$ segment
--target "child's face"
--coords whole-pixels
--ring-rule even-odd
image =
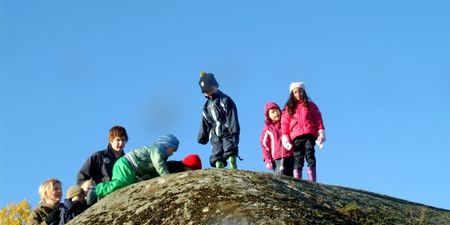
[[[170,147],[166,149],[166,154],[169,158],[172,154],[173,156],[173,154],[176,150],[174,147]]]
[[[210,97],[215,93],[216,93],[217,89],[217,87],[212,87],[204,91],[204,95],[209,98]]]
[[[124,137],[114,137],[110,142],[110,144],[113,150],[116,151],[123,151],[124,148],[126,144],[126,138]]]
[[[303,90],[301,88],[297,87],[292,90],[292,91],[296,100],[300,100],[301,96]]]
[[[58,183],[54,184],[53,189],[49,191],[47,195],[49,200],[53,202],[60,202],[62,197],[62,190],[60,184],[56,184]]]
[[[269,109],[268,114],[269,117],[272,122],[276,122],[280,121],[281,118],[280,115],[281,114],[279,109],[277,108],[271,108],[273,109]]]
[[[77,196],[76,196],[71,199],[72,202],[77,202],[78,201],[82,202],[83,201],[85,196],[81,194]]]

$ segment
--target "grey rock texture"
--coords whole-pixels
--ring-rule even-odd
[[[120,189],[101,200],[68,224],[123,224],[131,225],[146,224],[185,224],[189,225],[206,224],[234,224],[238,225],[255,224],[386,224],[450,224],[450,211],[432,207],[382,195],[354,189],[296,180],[292,178],[264,173],[240,170],[216,169],[208,169],[174,174],[145,181]]]

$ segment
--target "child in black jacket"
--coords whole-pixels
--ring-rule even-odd
[[[198,142],[201,144],[207,144],[210,140],[212,147],[212,153],[210,157],[210,163],[212,167],[223,168],[227,165],[227,159],[230,164],[230,169],[237,169],[236,160],[238,153],[238,149],[240,129],[237,110],[236,106],[232,99],[218,89],[219,86],[213,74],[202,72],[200,78],[199,85],[207,100],[204,105],[202,121],[198,137]]]

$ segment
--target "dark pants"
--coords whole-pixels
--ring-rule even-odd
[[[315,149],[314,148],[316,137],[310,134],[306,134],[296,137],[293,141],[294,156],[295,160],[294,167],[296,169],[302,169],[304,165],[305,156],[308,164],[308,167],[316,167]]]
[[[286,157],[288,158],[283,158],[275,160],[274,171],[274,172],[276,175],[280,175],[293,176],[294,161],[294,157]],[[284,168],[281,172],[280,167],[282,164]]]
[[[212,145],[212,153],[210,157],[210,163],[212,167],[215,167],[215,162],[218,161],[222,161],[226,167],[227,163],[226,160],[231,156],[238,156],[238,152],[239,136],[234,135],[236,136],[219,137],[213,136],[210,141]]]

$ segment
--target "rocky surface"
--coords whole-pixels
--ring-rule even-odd
[[[131,225],[146,224],[150,225],[157,224],[234,224],[238,225],[255,224],[384,224],[450,224],[450,211],[410,202],[387,196],[354,189],[296,180],[292,178],[264,173],[239,170],[217,169],[208,169],[174,174],[137,183],[114,192],[100,201],[73,220],[68,224],[124,224]]]

